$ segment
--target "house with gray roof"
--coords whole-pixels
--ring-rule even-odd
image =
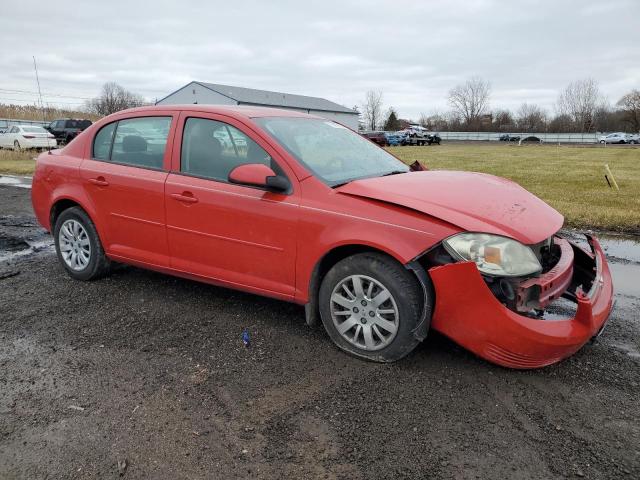
[[[338,122],[355,130],[358,130],[358,112],[322,98],[247,88],[193,81],[156,102],[157,105],[196,104],[229,105],[244,105],[259,106],[295,110],[323,117]]]

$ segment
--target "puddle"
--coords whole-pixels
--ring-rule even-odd
[[[0,237],[0,263],[9,262],[17,258],[33,254],[34,253],[45,250],[54,250],[53,242],[51,238],[35,241],[23,240],[10,237]]]
[[[16,238],[12,237],[8,237],[0,235],[0,252],[17,252],[24,249],[29,248],[29,245],[23,240]]]
[[[619,260],[625,262],[632,262],[640,264],[640,239],[629,237],[599,236],[600,242],[608,257],[610,257],[614,260]]]
[[[614,285],[614,291],[616,295],[621,295],[629,297],[640,298],[640,264],[628,264],[611,262],[609,265],[610,270],[612,274]]]
[[[6,175],[0,175],[0,185],[7,185],[16,187],[21,188],[25,188],[30,189],[32,180],[31,177],[10,176]]]

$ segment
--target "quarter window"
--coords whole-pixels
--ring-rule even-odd
[[[109,160],[110,153],[113,136],[117,122],[113,122],[100,129],[94,140],[92,158],[99,160]]]
[[[199,118],[188,118],[185,123],[181,155],[181,171],[193,175],[227,182],[229,174],[235,167],[243,164],[260,163],[277,168],[269,154],[250,138],[239,130],[223,122]]]

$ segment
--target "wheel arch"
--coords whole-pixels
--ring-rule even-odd
[[[320,287],[322,280],[328,271],[337,263],[345,258],[356,254],[369,252],[381,254],[394,260],[404,267],[410,270],[415,276],[420,285],[423,285],[423,280],[415,268],[403,263],[400,259],[391,253],[375,246],[363,243],[348,243],[335,246],[326,252],[316,263],[313,269],[309,280],[308,293],[308,301],[305,305],[305,315],[306,321],[309,326],[317,325],[320,320],[318,302],[318,298]]]
[[[50,226],[49,230],[53,233],[55,227],[55,223],[60,214],[64,211],[70,208],[77,207],[81,208],[89,217],[93,223],[101,240],[104,241],[103,232],[101,226],[96,220],[96,213],[87,202],[83,202],[73,196],[65,195],[57,198],[53,201],[49,210],[49,215],[48,219]]]

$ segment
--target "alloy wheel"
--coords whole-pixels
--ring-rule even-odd
[[[63,260],[68,267],[75,271],[80,271],[85,269],[89,264],[91,257],[91,243],[87,231],[81,223],[73,219],[69,219],[64,222],[59,231],[58,237],[60,252]]]
[[[338,282],[332,292],[330,309],[332,320],[337,331],[349,343],[361,349],[369,351],[379,350],[389,345],[397,335],[399,324],[399,312],[396,302],[391,293],[383,284],[373,278],[363,275],[351,275]]]

